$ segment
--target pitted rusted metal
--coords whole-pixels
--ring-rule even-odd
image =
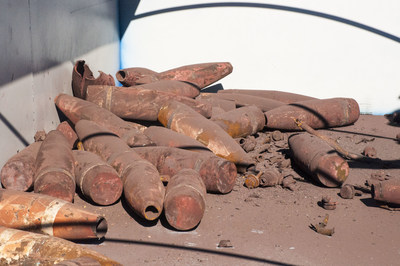
[[[400,204],[400,182],[399,178],[392,178],[392,179],[376,182],[373,183],[371,187],[372,196],[375,200],[396,204]]]
[[[69,143],[72,150],[75,146],[76,146],[78,141],[78,137],[75,132],[67,121],[63,121],[58,125],[56,129],[61,132],[65,136]]]
[[[139,85],[135,85],[134,88],[140,89],[144,89],[160,91],[171,93],[172,93],[176,95],[185,96],[185,97],[194,98],[200,94],[200,90],[195,86],[189,83],[181,81],[175,80],[160,80],[162,81],[158,81],[151,83]]]

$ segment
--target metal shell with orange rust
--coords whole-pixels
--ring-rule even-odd
[[[218,93],[225,94],[230,93],[248,95],[259,97],[266,98],[282,102],[288,104],[301,101],[316,99],[316,98],[304,95],[294,93],[272,90],[267,90],[235,89],[229,89],[225,90],[219,90]]]
[[[400,179],[398,178],[393,178],[391,179],[377,182],[372,184],[372,190],[371,188],[372,198],[379,201],[382,201],[395,204],[400,204]]]
[[[0,225],[12,228],[37,232],[66,239],[100,239],[107,233],[107,222],[105,218],[94,213],[85,210],[69,202],[60,199],[45,195],[36,193],[21,192],[9,190],[0,190]]]
[[[42,143],[42,141],[38,141],[31,144],[7,160],[0,172],[1,182],[4,188],[9,189],[20,191],[27,191],[33,186],[34,178],[36,157]]]
[[[86,100],[94,103],[110,111],[121,118],[128,119],[152,121],[157,121],[157,116],[159,111],[163,104],[173,100],[181,102],[189,106],[205,117],[209,118],[211,115],[211,105],[209,104],[199,102],[187,97],[161,91],[151,90],[134,87],[97,86],[88,86]]]
[[[145,127],[138,124],[125,121],[109,111],[93,103],[65,94],[60,94],[55,98],[55,103],[60,110],[64,113],[73,124],[76,124],[79,120],[84,119],[93,121],[107,128],[120,137],[130,146],[141,146],[152,145],[151,141],[141,132]]]
[[[78,139],[78,138],[75,132],[67,121],[63,121],[58,125],[56,129],[62,133],[67,139],[70,144],[71,149],[72,149],[77,145]]]
[[[233,138],[214,122],[207,119],[196,112],[189,107],[179,102],[174,101],[164,105],[161,109],[158,116],[159,121],[165,126],[175,131],[186,135],[204,144],[218,156],[226,159],[238,165],[247,166],[253,164],[253,162],[250,157]]]
[[[158,81],[150,83],[139,85],[135,85],[134,88],[161,91],[175,94],[176,95],[184,96],[190,98],[194,98],[200,94],[200,90],[195,86],[189,83],[176,80],[160,80],[162,81]]]
[[[53,130],[48,133],[39,150],[37,155],[35,164],[34,187],[34,192],[44,194],[59,198],[67,201],[72,202],[74,197],[76,184],[75,185],[74,165],[74,161],[71,148],[69,142],[61,132],[56,130]]]
[[[348,98],[332,98],[328,99],[320,99],[298,102],[282,106],[269,111],[265,112],[266,120],[266,128],[285,130],[299,130],[299,127],[294,123],[294,119],[298,119],[315,129],[349,125],[357,121],[360,115],[359,105],[354,99]]]
[[[312,176],[313,179],[318,182],[327,187],[338,187],[342,185],[349,175],[349,166],[345,160],[341,157],[325,142],[317,137],[314,136],[307,133],[302,134],[297,134],[290,136],[288,141],[292,154],[292,158],[295,163],[305,171]]]
[[[116,77],[124,86],[133,86],[135,85],[149,83],[162,80],[176,80],[185,82],[195,85],[199,90],[221,79],[229,74],[233,71],[232,65],[228,62],[217,62],[215,63],[204,63],[189,65],[187,65],[172,69],[159,73],[153,71],[145,68],[131,68],[123,69],[117,72]]]
[[[56,237],[4,227],[0,226],[0,263],[3,265],[41,265],[46,266],[53,265],[62,261],[83,257],[87,257],[96,260],[103,266],[116,266],[121,264],[97,252],[67,240]]]
[[[264,114],[258,107],[254,106],[246,106],[214,116],[211,120],[217,124],[228,133],[231,137],[236,138],[244,137],[250,135],[254,134],[263,129],[265,125],[265,118]]]
[[[171,177],[178,173],[182,169],[187,168],[196,170],[202,178],[208,192],[225,193],[229,193],[234,187],[237,175],[237,169],[234,163],[218,157],[211,153],[202,153],[194,152],[177,148],[167,147],[163,147],[142,147],[134,148],[132,149],[144,159],[147,160],[156,166],[161,175],[165,175]]]
[[[123,186],[121,179],[115,169],[103,161],[100,157],[93,153],[87,151],[73,150],[73,154],[75,161],[75,177],[76,183],[82,192],[83,195],[97,204],[102,205],[109,205],[114,203],[121,197]]]
[[[177,230],[190,230],[197,226],[200,222],[204,214],[206,204],[205,200],[206,188],[203,181],[198,172],[192,169],[182,169],[169,180],[166,190],[164,205],[164,213],[169,224]]]
[[[179,133],[167,128],[160,126],[150,126],[143,131],[144,134],[151,139],[152,142],[156,144],[156,146],[162,146],[180,148],[187,150],[201,152],[212,152],[204,145],[198,141],[194,139],[183,134]]]
[[[76,131],[83,144],[85,150],[95,153],[114,168],[122,179],[124,191],[123,192],[126,199],[131,208],[139,215],[148,220],[153,220],[159,217],[163,208],[163,202],[165,190],[159,174],[155,166],[143,159],[124,142],[110,131],[91,121],[85,120],[80,120],[75,126]]]
[[[257,96],[241,94],[229,93],[201,93],[199,97],[197,98],[203,98],[205,99],[210,98],[214,98],[227,100],[234,101],[237,107],[247,106],[250,105],[254,105],[261,109],[263,112],[268,111],[281,106],[285,105],[285,103],[276,100],[265,98],[257,97]]]

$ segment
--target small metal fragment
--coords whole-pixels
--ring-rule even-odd
[[[312,229],[316,232],[320,234],[326,235],[328,236],[332,236],[334,233],[334,228],[329,229],[327,228],[326,227],[328,222],[329,216],[328,214],[327,214],[322,222],[319,223],[315,225],[311,224],[310,227]]]
[[[332,210],[336,209],[336,206],[337,202],[333,202],[331,198],[332,197],[327,196],[323,196],[321,202],[323,208],[327,210]]]
[[[377,152],[375,148],[371,146],[366,146],[363,151],[362,154],[370,158],[376,158],[377,156]]]
[[[218,247],[223,248],[232,248],[233,246],[230,241],[231,240],[221,240],[218,245]]]
[[[283,140],[284,138],[284,136],[282,132],[278,130],[276,130],[272,132],[272,139],[275,141]]]
[[[354,186],[350,185],[351,184],[347,184],[343,186],[342,187],[340,191],[340,196],[345,199],[352,199],[355,195],[355,190]]]
[[[260,171],[257,175],[252,174],[247,174],[246,176],[245,183],[246,187],[251,189],[254,188],[258,187],[260,184],[260,182],[259,177],[264,173]]]

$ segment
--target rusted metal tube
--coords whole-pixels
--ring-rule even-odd
[[[371,185],[371,190],[372,198],[376,200],[382,201],[395,204],[400,204],[400,179],[398,178],[393,178],[388,180],[376,182]]]
[[[348,98],[330,98],[332,99],[312,100],[304,101],[282,106],[269,111],[265,112],[266,120],[266,127],[273,129],[288,130],[299,130],[299,127],[294,123],[294,119],[298,119],[305,123],[314,129],[341,126],[352,124],[358,120],[360,113],[358,104],[354,99]]]
[[[59,198],[71,202],[73,202],[75,191],[74,161],[69,142],[60,131],[52,130],[47,135],[38,152],[35,164],[34,187],[34,192],[44,194]]]
[[[88,257],[78,257],[80,258],[65,260],[63,261],[55,264],[53,265],[62,266],[101,266],[100,262],[98,262],[98,261]]]
[[[304,134],[297,134],[290,136],[288,141],[292,154],[292,160],[301,168],[306,172],[311,175],[314,180],[327,187],[338,187],[342,185],[349,175],[349,167],[346,161],[341,157],[325,142],[319,138],[306,133]]]
[[[73,150],[73,154],[75,161],[75,178],[77,186],[79,187],[85,197],[100,205],[109,205],[115,203],[120,197],[122,193],[123,185],[121,180],[114,168],[103,161],[100,157],[93,153],[85,151]]]
[[[212,107],[218,107],[224,110],[225,111],[230,111],[236,109],[236,104],[234,101],[230,100],[221,99],[214,97],[202,97],[200,96],[196,98],[196,101],[207,103],[211,104]]]
[[[231,73],[233,69],[232,65],[228,62],[219,62],[215,63],[206,63],[187,65],[172,69],[159,73],[153,71],[145,68],[131,68],[123,69],[117,72],[116,77],[124,86],[133,86],[135,85],[149,83],[162,80],[175,80],[187,82],[195,86],[199,89],[201,89],[221,79]]]
[[[164,210],[166,218],[169,224],[176,229],[181,230],[190,230],[197,226],[200,222],[204,214],[205,208],[205,202],[206,188],[203,181],[198,172],[192,169],[183,169],[171,178],[167,185],[164,203]]]
[[[181,96],[167,92],[130,87],[100,86],[88,86],[87,91],[87,100],[96,104],[110,111],[121,118],[151,121],[157,121],[157,116],[162,105],[167,102],[174,100],[184,103],[202,115],[208,118],[211,116],[211,105],[199,102],[187,97]]]
[[[227,100],[234,101],[237,107],[247,106],[250,105],[254,105],[261,109],[264,112],[271,110],[280,106],[282,106],[286,104],[284,103],[276,100],[249,95],[242,94],[228,93],[201,93],[199,97],[197,97],[201,99],[214,98]]]
[[[234,187],[237,175],[237,170],[234,163],[218,157],[211,153],[201,153],[189,151],[177,148],[167,147],[140,147],[132,149],[144,159],[156,166],[161,175],[165,175],[171,177],[178,173],[182,169],[187,168],[196,170],[202,178],[208,192],[229,193]]]
[[[109,85],[114,86],[115,84],[114,78],[112,76],[101,71],[99,71],[100,75],[96,78],[94,77],[92,72],[88,66],[86,65],[84,60],[79,60],[75,62],[72,74],[72,88],[74,96],[82,99],[86,99],[86,90],[88,85]]]
[[[5,164],[1,170],[0,174],[1,178],[1,182],[4,188],[9,189],[20,191],[25,191],[29,190],[32,186],[34,181],[35,165],[37,154],[43,141],[39,141],[31,144],[10,158]]]
[[[85,150],[93,152],[99,155],[100,157],[114,168],[122,179],[124,191],[124,195],[128,203],[137,214],[148,220],[153,220],[158,218],[162,211],[163,207],[163,202],[165,190],[156,167],[149,162],[143,159],[124,142],[110,131],[91,121],[85,120],[80,120],[75,126],[76,131],[83,144]]]
[[[146,84],[138,85],[134,86],[134,88],[161,91],[176,94],[174,95],[186,96],[184,97],[194,98],[200,94],[200,90],[195,86],[189,83],[176,80],[160,80],[162,81],[158,81]]]
[[[282,102],[288,104],[301,101],[316,99],[318,98],[316,98],[304,95],[294,93],[272,90],[262,90],[242,89],[229,89],[225,90],[219,90],[217,93],[225,94],[228,93],[240,94],[266,98]]]
[[[164,105],[161,109],[158,116],[159,121],[165,126],[175,131],[186,135],[204,144],[218,156],[233,162],[238,165],[246,167],[253,164],[253,162],[249,156],[232,137],[227,134],[223,129],[213,122],[200,115],[189,107],[179,102],[174,101]]]
[[[45,266],[53,265],[64,260],[68,260],[83,257],[88,257],[98,261],[102,266],[122,265],[99,253],[82,246],[61,238],[13,229],[0,226],[0,263],[3,265],[37,265],[39,264]]]
[[[76,124],[79,120],[84,119],[93,121],[110,130],[122,139],[130,146],[139,146],[154,145],[141,131],[146,127],[135,123],[130,123],[123,120],[109,111],[93,103],[65,94],[60,94],[55,98],[55,103],[60,110],[64,113],[73,124]]]
[[[61,132],[65,136],[69,143],[72,150],[75,147],[78,141],[78,137],[75,132],[67,121],[64,121],[58,125],[56,129]]]
[[[94,213],[85,210],[69,202],[60,199],[45,195],[36,193],[22,192],[10,190],[0,190],[0,225],[12,228],[36,232],[66,239],[100,239],[107,233],[107,222],[105,218]]]
[[[265,125],[265,117],[263,112],[258,107],[254,106],[247,106],[243,107],[217,115],[210,119],[217,124],[233,138],[238,138],[243,137],[254,134],[259,131],[263,129]]]

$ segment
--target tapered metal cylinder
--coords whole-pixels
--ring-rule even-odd
[[[10,158],[5,164],[1,170],[0,174],[1,176],[1,182],[4,188],[9,189],[20,191],[27,191],[33,186],[34,178],[36,157],[42,143],[41,141],[39,142],[35,142],[31,144]]]
[[[86,65],[84,60],[78,60],[75,64],[73,69],[72,76],[72,88],[74,96],[82,99],[86,99],[86,90],[88,85],[109,85],[114,86],[115,82],[112,76],[105,73],[99,70],[100,75],[96,78],[94,77],[92,72],[88,66]]]
[[[109,205],[115,203],[121,196],[123,188],[123,184],[115,169],[105,162],[97,155],[91,152],[86,151],[74,150],[73,154],[75,161],[75,173],[76,183],[85,197],[100,205]]]
[[[62,133],[56,130],[52,130],[47,135],[38,152],[35,164],[34,189],[35,192],[52,196],[71,202],[73,201],[75,190],[74,160],[72,155],[72,151],[69,143]]]
[[[204,214],[205,208],[205,202],[206,188],[203,181],[198,172],[192,169],[183,169],[171,178],[167,185],[164,203],[164,210],[166,218],[169,224],[176,229],[181,230],[188,230],[192,229],[199,224]]]
[[[263,129],[265,125],[265,118],[264,114],[261,109],[255,106],[246,106],[234,110],[223,113],[219,115],[214,116],[211,120],[217,124],[233,138],[238,138],[243,137],[254,134],[259,131]]]
[[[211,152],[207,147],[198,141],[181,133],[179,133],[167,128],[159,126],[150,126],[143,131],[144,134],[150,138],[152,142],[156,144],[156,146],[162,146],[179,148],[192,151],[205,152]]]
[[[81,257],[89,257],[99,262],[103,266],[107,266],[122,265],[99,253],[67,240],[56,237],[13,229],[0,226],[0,263],[3,265],[41,265],[46,266],[53,265],[64,260],[74,259]]]
[[[212,121],[207,119],[196,112],[189,107],[179,102],[174,101],[163,106],[159,113],[158,118],[163,125],[175,131],[186,135],[204,144],[218,156],[233,162],[238,165],[247,166],[252,164],[253,162],[247,153],[241,148],[239,144],[220,127]]]
[[[206,97],[208,96],[202,97],[200,96],[195,99],[200,102],[207,103],[211,104],[212,107],[217,107],[222,109],[225,111],[230,111],[236,109],[236,105],[235,101],[231,100],[220,99],[216,97]]]
[[[282,102],[288,104],[301,101],[316,99],[316,98],[304,95],[294,93],[272,90],[261,90],[241,89],[229,89],[225,90],[219,90],[218,93],[225,94],[230,93],[248,95],[265,98],[274,100]]]
[[[174,95],[186,96],[184,97],[194,98],[200,94],[200,90],[195,86],[189,83],[176,80],[162,80],[160,81],[154,82],[146,84],[138,85],[134,86],[134,88],[161,91],[176,94]]]
[[[73,128],[71,126],[67,121],[64,121],[58,125],[56,129],[61,132],[65,136],[69,143],[72,150],[75,147],[78,141],[78,137],[75,132]]]
[[[233,69],[232,65],[228,62],[217,62],[215,63],[203,63],[183,66],[165,71],[160,73],[157,73],[151,70],[144,68],[129,68],[118,71],[116,75],[117,79],[125,86],[133,86],[139,84],[143,84],[163,80],[174,80],[183,81],[195,85],[199,90],[221,79],[231,73]]]
[[[400,179],[398,178],[393,178],[391,179],[377,182],[372,184],[372,190],[371,188],[372,197],[376,200],[382,201],[395,204],[400,204]]]
[[[165,175],[171,177],[178,173],[181,170],[186,168],[196,170],[200,175],[205,185],[208,192],[221,193],[229,193],[234,187],[237,175],[237,170],[234,163],[218,157],[211,153],[201,153],[189,151],[177,148],[167,147],[140,147],[132,149],[144,159],[156,166],[161,175]]]
[[[299,127],[294,123],[294,119],[298,119],[315,129],[349,125],[357,121],[360,114],[359,105],[354,99],[348,98],[330,98],[332,99],[312,100],[298,102],[276,108],[265,113],[266,119],[266,127],[273,129],[288,130],[299,130]]]
[[[69,202],[49,196],[36,193],[23,192],[8,190],[0,190],[0,225],[12,228],[36,232],[67,239],[99,239],[105,235],[107,231],[107,222],[105,218],[94,213],[85,210]]]
[[[349,175],[349,166],[346,161],[341,157],[325,142],[317,137],[306,133],[303,134],[297,134],[290,136],[288,141],[292,154],[292,160],[316,181],[327,187],[338,187],[342,185]]]
[[[114,168],[122,179],[124,191],[124,195],[128,203],[137,214],[148,220],[154,220],[161,214],[163,207],[163,202],[165,190],[156,167],[149,162],[143,159],[124,142],[110,131],[91,121],[85,120],[80,120],[75,127],[76,131],[83,144],[85,150],[93,152],[99,155],[100,157]]]
[[[80,257],[78,258],[65,260],[61,262],[55,264],[53,265],[62,266],[101,266],[100,262],[92,258],[86,257]]]
[[[199,102],[187,97],[181,96],[167,92],[130,87],[100,86],[89,86],[87,90],[87,100],[96,104],[110,111],[121,118],[151,121],[157,121],[157,116],[163,104],[175,100],[184,103],[202,115],[208,118],[211,116],[211,105]]]
[[[64,113],[73,124],[76,124],[79,120],[84,119],[93,121],[110,130],[122,139],[130,146],[141,146],[152,145],[151,141],[141,132],[145,127],[139,124],[126,122],[111,112],[93,103],[65,94],[60,94],[55,98],[55,103],[60,110]]]

